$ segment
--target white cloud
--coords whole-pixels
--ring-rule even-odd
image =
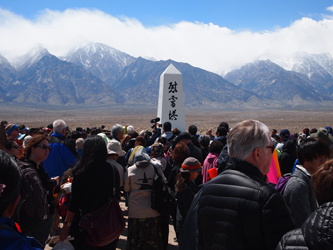
[[[326,9],[333,12],[333,6],[329,6],[331,7],[327,7]]]
[[[124,17],[120,19],[114,17],[99,10],[77,9],[68,9],[64,12],[45,10],[33,21],[29,20],[3,9],[0,9],[0,44],[1,54],[8,57],[23,54],[39,43],[56,56],[63,56],[71,49],[87,41],[103,43],[136,57],[141,56],[145,58],[153,57],[159,60],[171,59],[177,61],[189,63],[194,66],[215,72],[227,71],[260,58],[267,58],[271,59],[284,57],[299,51],[310,53],[329,53],[333,56],[333,18],[327,18],[317,21],[307,18],[303,18],[292,23],[289,27],[276,29],[271,31],[259,32],[244,31],[238,32],[222,27],[213,24],[182,22],[167,26],[144,27],[138,20]]]

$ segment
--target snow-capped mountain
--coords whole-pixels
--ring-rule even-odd
[[[63,60],[76,64],[78,66],[82,67],[90,72],[94,75],[97,76],[103,80],[110,78],[120,70],[134,62],[136,58],[115,49],[109,46],[99,43],[90,43],[79,49],[75,51],[68,54]]]
[[[299,53],[294,54],[294,55],[284,59],[283,61],[274,61],[279,65],[285,69],[289,71],[293,71],[297,73],[303,74],[303,76],[299,75],[299,76],[304,78],[304,74],[309,81],[309,84],[314,87],[321,91],[325,91],[329,88],[333,86],[333,59],[331,55],[326,53],[324,54],[317,54]]]
[[[10,62],[12,66],[19,70],[26,69],[30,67],[32,65],[37,62],[43,57],[50,54],[47,49],[46,49],[39,44],[37,46],[24,55],[16,58],[13,58]]]
[[[269,60],[265,60],[247,64],[237,70],[233,70],[226,75],[225,79],[244,89],[248,90],[270,99],[283,101],[283,102],[287,103],[295,97],[297,97],[302,100],[310,100],[314,102],[320,102],[330,100],[330,97],[326,93],[320,92],[315,88],[310,85],[308,80],[303,78],[294,72],[286,70]]]

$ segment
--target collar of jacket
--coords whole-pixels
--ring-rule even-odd
[[[258,168],[251,164],[245,161],[239,160],[240,159],[231,158],[234,160],[234,164],[228,166],[229,169],[232,169],[237,170],[246,174],[247,175],[254,175],[262,180],[264,180],[264,176],[260,170]]]
[[[64,139],[66,138],[61,134],[57,133],[53,133],[52,132],[51,137],[53,136],[60,137]]]

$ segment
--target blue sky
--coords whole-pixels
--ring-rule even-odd
[[[260,0],[252,1],[245,0],[223,1],[207,1],[197,0],[187,1],[145,0],[141,1],[135,0],[130,1],[126,0],[122,1],[94,0],[71,0],[67,1],[61,0],[52,1],[32,0],[28,1],[22,0],[1,0],[0,7],[32,20],[36,18],[42,10],[46,9],[63,11],[67,9],[76,9],[80,8],[97,9],[120,18],[124,16],[138,19],[144,26],[156,26],[166,24],[166,25],[182,21],[210,23],[236,30],[241,30],[248,29],[254,31],[270,30],[279,27],[286,27],[296,20],[306,17],[310,17],[315,20],[320,20],[323,14],[330,14],[326,8],[332,5],[332,1],[287,0],[275,1]]]
[[[318,1],[281,0],[277,1],[270,0],[244,1],[239,0],[229,1],[215,1],[135,0],[128,1],[98,0],[93,1],[83,0],[56,0],[52,1],[32,0],[28,1],[18,0],[0,0],[0,54],[10,60],[27,52],[38,44],[46,48],[51,53],[57,56],[65,56],[68,52],[90,42],[97,42],[105,44],[136,57],[153,58],[157,60],[165,60],[170,59],[181,62],[186,62],[201,68],[222,74],[249,62],[261,59],[269,59],[273,61],[291,61],[290,57],[297,53],[307,53],[311,54],[328,53],[333,55],[333,2],[324,0]]]

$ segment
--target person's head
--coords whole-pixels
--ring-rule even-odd
[[[120,142],[123,138],[124,133],[123,128],[123,126],[119,124],[115,124],[111,129],[112,136],[113,138],[119,140]]]
[[[37,165],[42,162],[46,159],[50,151],[49,143],[47,138],[45,136],[41,135],[34,135],[27,143],[25,149],[27,159],[33,160]]]
[[[17,125],[15,124],[10,124],[8,125],[7,125],[5,129],[6,133],[7,136],[11,138],[17,138],[19,135],[19,129]]]
[[[271,137],[277,141],[279,144],[281,141],[280,137],[276,134],[277,135],[272,135]]]
[[[227,128],[223,126],[219,126],[217,129],[216,134],[218,136],[223,136],[227,135],[228,131],[228,129]]]
[[[185,182],[188,181],[195,180],[202,170],[201,163],[196,159],[192,157],[187,157],[183,162],[179,171],[180,171],[176,178],[177,183],[176,186],[177,191],[179,192],[183,190],[185,188],[186,184]]]
[[[290,139],[290,134],[289,130],[285,129],[283,129],[282,131],[281,129],[280,136],[280,140],[283,141],[281,142],[286,141]]]
[[[60,119],[53,121],[53,131],[56,133],[60,134],[64,136],[66,135],[66,125],[65,121],[64,121]]]
[[[188,148],[187,143],[182,141],[182,142],[177,143],[173,150],[172,159],[174,163],[182,163],[186,158],[190,156],[190,152]]]
[[[21,125],[19,125],[18,129],[19,127],[19,132],[22,134],[28,134],[29,132],[29,128],[27,127],[23,124]]]
[[[135,131],[133,126],[132,125],[129,125],[129,127],[128,125],[126,130],[128,135],[129,133],[129,135],[134,133],[134,131]]]
[[[60,185],[62,185],[68,182],[71,182],[73,178],[73,168],[70,168],[68,169],[63,173],[61,181],[60,180]]]
[[[277,134],[277,130],[276,129],[272,129],[271,136],[276,135]]]
[[[297,151],[298,159],[301,165],[308,170],[310,174],[314,174],[317,170],[320,165],[324,163],[330,158],[331,154],[331,149],[324,140],[323,140],[319,138],[307,138],[300,144]]]
[[[310,134],[310,132],[309,128],[304,128],[303,131],[304,135],[305,133],[307,138]]]
[[[83,147],[84,139],[83,138],[79,138],[75,141],[76,145],[75,149],[78,150],[82,149]]]
[[[205,148],[207,148],[208,147],[210,143],[210,139],[209,135],[201,135],[198,140],[202,147],[203,146]]]
[[[223,145],[221,141],[213,141],[209,146],[209,152],[212,153],[220,153],[222,150],[223,149]]]
[[[315,133],[317,133],[318,129],[317,131],[317,128],[312,128],[309,132],[310,134]]]
[[[140,146],[146,147],[144,146],[146,146],[146,142],[143,136],[137,136],[136,139],[135,143],[135,147]]]
[[[164,150],[165,152],[168,148],[168,141],[166,137],[159,137],[158,140],[159,143],[163,144],[164,148]]]
[[[119,156],[125,156],[126,152],[122,150],[122,147],[120,142],[115,140],[112,140],[108,142],[107,147],[107,152],[109,156],[109,158],[112,154],[114,158],[117,158]]]
[[[190,134],[191,133],[185,132],[180,133],[178,136],[177,136],[175,140],[176,140],[178,144],[180,142],[182,141],[186,143],[187,144],[192,143],[192,138]]]
[[[164,132],[170,132],[172,128],[172,126],[170,122],[164,122],[163,124],[163,128]]]
[[[8,124],[8,122],[6,121],[1,121],[1,127],[3,127],[5,129]]]
[[[12,157],[4,151],[0,150],[0,217],[6,217],[10,218],[13,214],[16,206],[20,200],[19,183],[20,185],[21,176],[18,168]]]
[[[84,142],[82,155],[79,161],[75,167],[73,171],[73,176],[77,175],[95,166],[104,164],[108,157],[107,150],[107,148],[103,139],[104,138],[98,137],[100,136],[96,136],[86,139]]]
[[[311,178],[311,182],[315,196],[320,206],[325,203],[333,201],[333,160],[331,159],[320,166],[318,170],[313,174]]]
[[[219,127],[222,126],[226,128],[228,133],[229,129],[229,124],[226,122],[221,122],[219,125]]]
[[[19,158],[20,155],[19,146],[16,142],[16,141],[12,139],[8,139],[6,143],[6,151],[11,155],[17,157],[15,158]]]
[[[177,128],[173,128],[175,129],[171,129],[173,130],[171,131],[173,135],[177,136],[182,132]]]
[[[258,121],[254,120],[245,120],[235,125],[229,134],[227,139],[228,145],[228,152],[230,157],[249,162],[250,163],[258,168],[265,176],[269,171],[271,158],[274,147],[269,134],[269,128],[264,124]]]
[[[151,151],[151,155],[152,159],[154,157],[163,157],[164,155],[164,145],[161,143],[155,143],[150,147]]]
[[[192,135],[196,135],[197,133],[197,126],[194,125],[190,125],[188,129],[188,132]]]

